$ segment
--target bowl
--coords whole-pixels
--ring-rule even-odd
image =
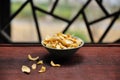
[[[61,49],[52,48],[48,47],[43,44],[43,40],[41,43],[44,48],[47,49],[48,52],[52,55],[58,58],[62,58],[65,57],[63,58],[70,57],[74,54],[76,54],[74,53],[84,45],[84,41],[81,39],[77,37],[77,38],[81,40],[81,44],[77,47],[73,48]]]

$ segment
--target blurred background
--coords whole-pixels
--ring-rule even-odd
[[[70,24],[62,20],[55,18],[55,17],[48,14],[43,13],[45,12],[36,11],[37,19],[42,40],[43,39],[48,35],[64,31],[64,30],[68,25],[70,26],[69,29],[64,33],[69,33],[73,35],[77,36],[81,38],[87,43],[92,43],[91,40],[89,32],[87,26],[91,27],[90,28],[90,31],[93,39],[93,43],[111,43],[115,42],[115,41],[120,39],[120,17],[116,18],[113,25],[111,25],[112,27],[105,33],[106,30],[110,27],[111,21],[114,19],[115,15],[114,13],[118,12],[120,9],[120,0],[90,0],[90,1],[84,10],[85,15],[88,23],[91,23],[90,26],[89,24],[87,25],[83,16],[83,13],[80,13],[78,17]],[[39,42],[38,36],[35,25],[35,21],[34,21],[32,12],[31,5],[29,2],[16,17],[10,22],[11,26],[11,40],[14,42]],[[54,10],[53,15],[59,16],[61,18],[65,19],[69,21],[73,20],[75,16],[76,16],[80,9],[82,9],[84,5],[89,1],[87,0],[58,0],[58,2]],[[34,5],[39,8],[43,10],[43,11],[50,12],[56,0],[33,0]],[[10,14],[13,15],[21,6],[27,0],[11,0]],[[108,14],[107,16],[104,11],[101,8],[97,1],[102,1],[102,5],[104,8],[104,9]],[[100,42],[101,36],[102,38],[104,33],[105,35],[103,40]],[[98,22],[96,22],[94,21],[100,20]],[[93,22],[95,22],[96,23],[91,24]],[[103,19],[100,18],[105,18]]]

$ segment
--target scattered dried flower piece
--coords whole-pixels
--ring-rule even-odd
[[[35,64],[32,64],[31,68],[34,69],[38,68],[36,67],[38,66],[34,63]]]
[[[51,66],[56,67],[60,67],[61,65],[60,64],[56,64],[52,61],[50,62]]]
[[[38,72],[42,73],[46,71],[46,67],[44,66],[42,66],[40,70]]]
[[[40,60],[36,63],[39,65],[43,64],[43,60]]]
[[[21,70],[23,71],[21,72],[30,73],[31,72],[30,68],[27,66],[23,65]]]
[[[28,58],[29,60],[34,61],[38,60],[39,58],[39,56],[33,58],[29,53]]]

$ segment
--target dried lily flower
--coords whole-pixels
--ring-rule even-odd
[[[38,66],[34,63],[34,65],[33,63],[31,67],[33,68],[31,69],[36,69],[37,67]]]
[[[43,64],[43,60],[39,60],[37,63],[38,65]]]
[[[27,66],[23,65],[21,69],[23,71],[21,72],[30,73],[31,72],[30,68]]]
[[[42,73],[46,71],[46,67],[44,66],[42,66],[40,70],[38,72]]]
[[[33,58],[29,53],[28,58],[29,60],[34,61],[38,60],[39,58],[39,56]]]
[[[60,67],[61,65],[60,64],[56,64],[52,61],[50,62],[51,66],[56,67]]]

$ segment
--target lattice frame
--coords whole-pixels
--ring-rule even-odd
[[[98,43],[102,43],[103,39],[105,38],[107,34],[110,30],[113,25],[119,17],[120,13],[120,10],[114,13],[110,14],[108,12],[104,7],[102,3],[103,0],[95,0],[98,5],[104,13],[105,15],[105,16],[93,21],[89,22],[86,16],[85,11],[86,7],[89,5],[92,0],[88,0],[78,12],[71,20],[69,20],[65,18],[63,18],[59,16],[54,14],[55,9],[59,2],[59,0],[55,0],[55,1],[50,11],[48,11],[44,10],[39,7],[38,8],[35,4],[34,6],[33,0],[27,0],[27,1],[23,3],[19,9],[12,15],[11,16],[9,20],[4,27],[0,32],[5,38],[8,42],[9,43],[14,43],[16,42],[12,42],[10,38],[10,36],[8,36],[8,35],[5,31],[6,27],[7,28],[9,27],[6,25],[10,24],[10,23],[22,10],[28,3],[30,3],[32,11],[33,18],[35,23],[36,30],[38,35],[39,42],[38,43],[42,42],[41,41],[41,34],[39,28],[40,27],[38,23],[36,11],[39,11],[43,13],[51,16],[55,18],[63,21],[67,23],[68,23],[68,24],[62,32],[64,33],[69,29],[71,25],[79,16],[80,15],[84,16],[83,17],[83,19],[86,25],[87,31],[88,31],[91,42],[91,43],[95,43],[94,39],[93,38],[92,32],[90,28],[90,25],[94,24],[101,21],[111,17],[113,17],[113,20],[112,20],[107,28],[103,34],[100,38],[98,42]],[[119,39],[114,42],[120,42],[120,39]]]

